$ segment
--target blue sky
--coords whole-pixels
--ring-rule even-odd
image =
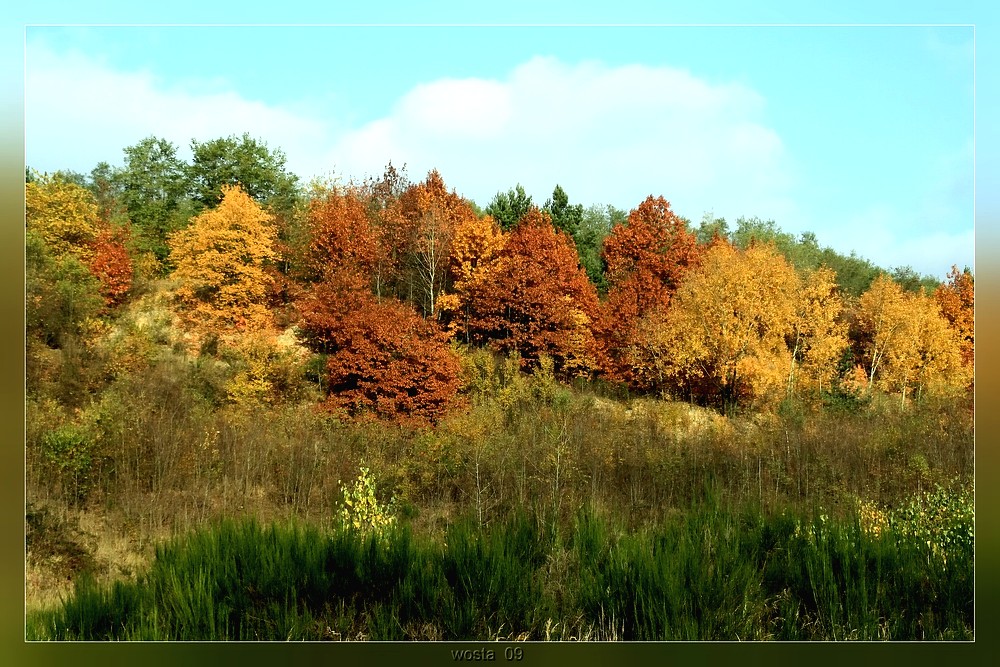
[[[37,27],[26,29],[24,105],[26,162],[39,170],[71,169],[87,173],[99,160],[121,165],[123,148],[151,134],[167,138],[186,151],[188,142],[247,132],[286,152],[289,167],[303,179],[334,174],[344,180],[377,172],[390,159],[416,180],[437,167],[451,188],[483,205],[498,191],[522,183],[539,204],[561,183],[574,203],[606,203],[629,210],[649,194],[666,196],[677,212],[697,222],[708,210],[733,222],[742,215],[774,219],[786,232],[814,231],[822,244],[857,253],[887,267],[907,265],[942,278],[952,264],[974,266],[973,28],[958,27]]]

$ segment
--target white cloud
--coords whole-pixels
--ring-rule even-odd
[[[706,209],[733,219],[743,214],[785,219],[795,211],[790,195],[794,168],[778,135],[760,120],[765,101],[753,90],[739,83],[708,83],[681,69],[635,65],[612,68],[594,61],[571,65],[552,58],[537,57],[515,68],[505,79],[444,79],[421,84],[404,93],[389,115],[346,130],[335,125],[344,121],[304,109],[301,102],[278,108],[244,97],[217,80],[188,80],[184,86],[162,81],[149,71],[121,72],[80,53],[58,54],[41,42],[29,44],[25,97],[27,164],[46,171],[65,168],[86,172],[101,160],[120,165],[124,148],[152,134],[178,144],[184,157],[191,138],[203,140],[247,132],[286,152],[289,168],[305,179],[335,171],[345,177],[379,174],[386,163],[407,164],[411,178],[420,179],[430,168],[439,168],[447,183],[484,206],[497,191],[521,182],[540,204],[559,182],[576,203],[609,203],[629,209],[650,194],[667,196],[678,212],[697,221]]]
[[[649,194],[664,194],[679,212],[697,220],[706,209],[734,218],[744,214],[783,218],[795,209],[789,196],[794,168],[778,135],[759,120],[765,103],[758,93],[740,84],[711,84],[678,69],[635,65],[613,68],[592,61],[570,66],[552,58],[539,57],[522,64],[503,80],[468,79],[439,81],[417,87],[405,94],[389,115],[348,133],[332,146],[327,157],[349,174],[378,173],[390,158],[395,164],[408,163],[411,178],[421,178],[428,169],[439,168],[447,183],[484,206],[497,191],[521,183],[540,204],[559,182],[575,202],[605,202],[629,209]]]
[[[87,173],[99,160],[119,165],[123,159],[122,149],[152,135],[170,140],[186,155],[192,138],[202,141],[247,132],[286,152],[290,168],[315,165],[307,160],[317,144],[329,143],[327,125],[317,119],[245,98],[216,81],[199,83],[187,88],[170,87],[148,71],[118,72],[98,61],[78,53],[56,54],[43,44],[29,46],[26,65],[25,98],[25,131],[27,165],[43,170],[70,169]]]
[[[907,265],[942,277],[952,262],[973,264],[973,229],[942,230],[941,221],[966,219],[969,197],[972,142],[941,158],[936,170],[939,179],[911,201],[871,202],[839,210],[810,208],[796,179],[801,171],[777,132],[766,123],[766,101],[758,92],[739,82],[711,82],[678,68],[637,65],[614,67],[593,61],[570,64],[548,57],[534,57],[500,78],[438,79],[404,90],[388,115],[359,124],[329,112],[330,104],[310,102],[305,90],[302,99],[278,106],[247,98],[219,79],[185,79],[183,84],[164,80],[151,71],[117,71],[101,61],[78,53],[60,54],[38,41],[28,47],[25,94],[27,164],[43,170],[68,169],[87,172],[101,160],[120,165],[124,148],[152,134],[178,144],[183,158],[192,137],[201,141],[246,132],[286,152],[289,168],[305,180],[335,172],[344,178],[380,174],[386,163],[407,164],[411,179],[421,179],[430,168],[438,168],[448,185],[485,206],[496,192],[520,182],[540,204],[559,182],[575,203],[609,203],[629,210],[650,194],[666,196],[678,212],[697,222],[706,210],[734,222],[741,215],[775,219],[785,231],[813,229],[821,242],[845,253],[853,249],[883,266]]]

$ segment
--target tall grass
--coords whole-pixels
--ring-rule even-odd
[[[152,567],[134,581],[102,587],[85,578],[78,581],[74,595],[58,609],[31,614],[27,624],[28,639],[254,639],[277,640],[370,639],[551,639],[553,626],[565,629],[555,637],[637,640],[899,639],[971,639],[973,635],[973,562],[971,548],[949,547],[947,557],[910,533],[891,526],[875,535],[858,521],[839,521],[818,514],[809,519],[748,505],[736,508],[711,497],[638,532],[625,531],[621,523],[589,511],[578,514],[570,531],[561,532],[535,515],[520,512],[483,529],[475,517],[454,523],[441,538],[416,536],[405,526],[366,536],[353,530],[328,531],[309,526],[226,520],[158,547]]]

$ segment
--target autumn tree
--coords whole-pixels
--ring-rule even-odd
[[[327,408],[357,417],[371,415],[394,420],[434,421],[444,413],[459,388],[460,361],[446,345],[446,336],[435,321],[422,319],[411,307],[393,298],[376,300],[366,280],[359,274],[344,270],[331,273],[300,302],[301,326],[307,341],[313,349],[327,355],[326,370],[329,395],[325,404]]]
[[[403,296],[404,272],[409,242],[412,235],[409,221],[404,215],[402,199],[411,186],[405,171],[405,165],[399,170],[391,162],[385,167],[381,178],[367,178],[356,191],[366,203],[370,225],[378,250],[372,278],[376,295],[380,297],[394,294]]]
[[[900,394],[903,402],[909,394],[961,386],[968,382],[968,368],[961,363],[960,338],[942,314],[936,301],[922,292],[908,292],[884,273],[877,278],[859,300],[854,322],[853,336],[867,379],[867,391],[877,389]]]
[[[967,266],[961,273],[956,266],[953,266],[947,277],[947,282],[936,289],[933,294],[942,314],[957,333],[961,341],[961,353],[964,362],[971,367],[974,362],[974,342],[975,336],[974,313],[974,276]]]
[[[876,278],[869,289],[860,297],[854,323],[854,338],[858,346],[867,379],[867,388],[870,392],[884,373],[884,367],[887,363],[890,350],[906,344],[905,338],[908,334],[908,308],[910,304],[901,287],[885,274]]]
[[[700,253],[695,237],[688,231],[685,221],[674,213],[664,198],[650,196],[631,212],[625,224],[614,227],[604,242],[603,252],[609,289],[607,301],[603,305],[600,321],[596,327],[601,343],[603,364],[610,377],[630,382],[636,379],[621,354],[630,344],[638,320],[653,309],[665,309],[684,275],[697,263]]]
[[[378,240],[370,224],[366,203],[354,188],[335,188],[313,197],[309,204],[307,216],[310,230],[309,263],[311,276],[320,277],[330,271],[350,270],[367,277],[373,274],[381,255]]]
[[[170,236],[171,259],[176,267],[171,277],[178,282],[177,297],[190,320],[201,327],[216,331],[236,327],[240,329],[259,329],[270,325],[271,319],[265,303],[271,279],[264,266],[277,258],[273,248],[276,236],[271,217],[238,186],[222,186],[222,198],[217,207],[205,211],[193,219],[188,227]]]
[[[133,263],[126,248],[128,233],[126,229],[114,229],[109,225],[105,225],[92,243],[90,257],[87,265],[90,271],[100,282],[102,295],[107,306],[116,306],[122,303],[132,286],[134,274]]]
[[[52,254],[56,256],[72,253],[83,261],[87,260],[91,253],[91,246],[97,235],[100,224],[98,208],[91,193],[85,188],[58,175],[36,174],[31,182],[25,184],[25,200],[26,226],[42,239]]]
[[[456,226],[452,240],[449,267],[452,291],[439,297],[438,304],[443,321],[447,322],[449,332],[466,343],[470,342],[470,324],[473,288],[490,280],[490,271],[497,267],[497,260],[506,244],[506,236],[490,215],[465,217]]]
[[[796,272],[771,245],[753,245],[743,252],[727,243],[717,243],[707,250],[699,267],[691,272],[679,287],[668,309],[652,309],[638,321],[635,338],[625,352],[639,379],[654,379],[673,393],[689,391],[728,410],[742,403],[779,396],[791,362],[785,338],[795,322],[799,280]]]
[[[805,390],[821,392],[824,388],[830,389],[837,372],[837,362],[848,343],[846,323],[842,322],[843,301],[839,293],[834,272],[825,266],[806,273],[796,299],[796,310],[788,340],[790,355],[790,367],[788,377],[788,393]]]
[[[908,393],[918,398],[927,393],[945,392],[967,386],[971,379],[972,369],[963,363],[961,352],[961,339],[942,314],[935,300],[922,292],[908,295],[912,302],[909,344],[890,350],[884,377],[889,383],[893,383],[904,401]]]
[[[469,289],[469,336],[474,344],[488,344],[501,351],[518,351],[525,363],[537,361],[542,354],[553,357],[557,371],[565,376],[588,375],[596,370],[595,347],[591,326],[597,310],[596,291],[579,264],[572,241],[568,235],[555,229],[546,213],[533,207],[512,231],[498,256],[489,266],[480,268],[479,279],[473,281]]]
[[[411,234],[409,249],[412,265],[421,297],[420,302],[425,315],[433,317],[437,315],[437,299],[446,289],[451,243],[456,227],[476,216],[468,203],[453,191],[448,191],[439,172],[432,170],[424,181],[409,188],[401,199],[402,211]]]

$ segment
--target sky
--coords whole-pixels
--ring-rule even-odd
[[[67,169],[87,173],[100,161],[123,165],[123,149],[151,135],[170,140],[189,158],[189,142],[247,133],[286,153],[288,168],[303,180],[334,177],[343,182],[379,174],[390,160],[416,181],[438,168],[448,186],[485,207],[497,192],[521,184],[539,205],[561,184],[573,204],[609,204],[628,211],[649,195],[663,195],[678,213],[697,224],[707,212],[735,224],[738,217],[773,219],[784,232],[815,232],[820,242],[844,253],[853,251],[885,268],[908,266],[942,280],[952,265],[974,268],[975,32],[972,26],[416,26],[28,26],[25,31],[24,109],[26,165],[43,172]]]

